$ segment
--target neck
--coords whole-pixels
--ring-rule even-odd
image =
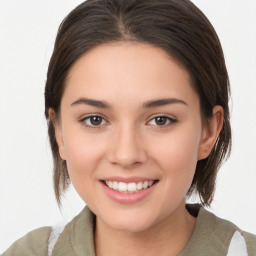
[[[188,242],[194,230],[196,219],[188,213],[185,207],[185,201],[176,211],[165,219],[146,230],[138,232],[130,232],[115,230],[108,226],[101,220],[97,218],[96,220],[95,241],[96,256],[104,256],[109,255],[113,256],[122,255],[124,256],[129,255],[138,256],[136,255],[159,256],[166,255],[170,256],[179,254],[184,248]]]

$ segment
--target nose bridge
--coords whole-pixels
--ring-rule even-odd
[[[125,167],[138,163],[142,163],[146,161],[147,156],[142,141],[142,136],[139,130],[136,126],[126,122],[121,125],[117,127],[114,131],[110,155],[109,153],[109,158],[112,163],[118,164]]]

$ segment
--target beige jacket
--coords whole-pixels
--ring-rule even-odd
[[[256,236],[240,230],[232,223],[217,217],[203,208],[196,205],[188,205],[187,207],[190,212],[198,215],[195,229],[190,240],[182,252],[177,256],[222,256],[233,255],[229,253],[230,244],[231,240],[235,233],[241,234],[246,244],[247,249],[247,253],[238,256],[256,256]],[[94,245],[94,237],[93,233],[95,220],[95,215],[90,211],[88,207],[85,207],[82,212],[66,225],[63,231],[57,241],[52,252],[52,256],[95,256]],[[48,256],[48,242],[51,231],[51,227],[43,227],[29,233],[14,243],[2,256]]]

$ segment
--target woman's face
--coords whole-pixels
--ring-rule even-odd
[[[198,159],[204,158],[203,142],[205,134],[201,119],[199,97],[193,89],[188,72],[163,50],[146,44],[122,42],[111,44],[106,44],[95,47],[78,60],[70,70],[61,104],[61,117],[56,126],[56,134],[61,157],[66,160],[69,173],[72,183],[81,197],[102,222],[115,229],[135,232],[145,230],[173,215],[180,209],[184,208],[185,196],[191,184]]]

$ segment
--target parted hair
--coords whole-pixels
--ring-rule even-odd
[[[45,115],[48,122],[48,131],[54,162],[54,184],[55,194],[58,204],[61,205],[61,198],[70,183],[66,162],[60,158],[53,122],[49,116],[49,108],[53,109],[58,117],[62,96],[65,89],[65,81],[71,67],[81,56],[94,47],[105,43],[123,41],[139,42],[162,48],[178,62],[183,65],[190,75],[193,87],[199,96],[202,119],[211,118],[213,107],[217,105],[223,106],[224,114],[224,122],[218,138],[209,156],[205,159],[198,161],[194,177],[190,188],[187,194],[198,193],[202,205],[209,206],[213,199],[217,173],[223,161],[229,156],[231,147],[231,136],[229,102],[230,91],[229,80],[221,45],[214,28],[204,14],[189,0],[87,0],[78,6],[68,14],[59,27],[51,59],[49,64],[45,89]]]

